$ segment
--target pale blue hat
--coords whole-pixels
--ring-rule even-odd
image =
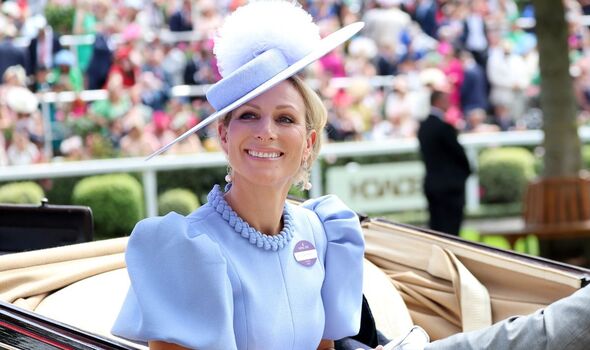
[[[250,3],[239,8],[227,17],[219,32],[219,36],[216,40],[214,49],[222,79],[210,87],[206,94],[207,100],[215,108],[216,112],[204,119],[185,133],[146,158],[149,159],[165,151],[175,144],[250,100],[261,94],[300,71],[308,65],[317,60],[359,32],[365,24],[361,22],[353,23],[321,39],[318,27],[314,24],[310,15],[298,5],[287,1],[259,1]]]
[[[70,66],[70,67],[74,65],[76,59],[74,55],[71,51],[66,49],[61,49],[63,50],[58,51],[55,56],[54,59],[54,64],[57,66]]]

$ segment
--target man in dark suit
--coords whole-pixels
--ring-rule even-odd
[[[26,56],[24,50],[14,45],[12,38],[17,34],[16,29],[11,22],[0,20],[0,82],[4,73],[8,67],[19,65],[26,68]]]
[[[174,32],[191,31],[193,30],[192,11],[192,6],[191,1],[187,0],[183,0],[180,8],[171,15],[169,19],[169,29]]]
[[[424,185],[424,191],[428,202],[429,216],[429,227],[434,230],[458,236],[463,218],[463,210],[465,203],[465,182],[471,172],[470,166],[464,151],[457,138],[457,130],[451,125],[444,121],[445,112],[449,106],[449,94],[444,88],[433,89],[430,100],[431,104],[430,114],[420,125],[418,132],[418,138],[420,145],[420,150],[426,169]]]
[[[39,30],[36,37],[31,40],[27,49],[28,59],[26,70],[28,76],[32,77],[33,84],[33,88],[37,88],[37,74],[39,70],[49,69],[53,68],[53,58],[56,53],[60,51],[62,47],[59,41],[59,35],[53,31],[52,27],[45,23]]]

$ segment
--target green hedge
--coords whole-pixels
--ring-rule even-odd
[[[224,178],[227,173],[227,169],[223,166],[218,168],[194,169],[183,169],[171,171],[161,171],[157,173],[158,193],[163,193],[168,190],[177,188],[181,186],[195,194],[200,201],[202,203],[206,202],[206,197],[214,184],[218,184],[223,187],[226,184]]]
[[[40,204],[41,200],[45,197],[44,192],[40,185],[34,182],[15,182],[6,184],[0,187],[0,203],[19,204]]]
[[[144,205],[141,184],[133,176],[126,174],[111,174],[107,175],[92,176],[85,178],[76,184],[73,191],[72,200],[74,204],[88,206],[92,208],[95,226],[95,237],[100,239],[124,236],[129,234],[137,222],[144,217],[143,212]]]
[[[511,203],[521,201],[528,182],[535,176],[535,161],[534,157],[529,150],[523,148],[513,147],[490,149],[481,153],[479,160],[479,178],[482,191],[482,203]]]
[[[56,5],[52,4],[45,5],[44,15],[47,20],[48,24],[52,27],[54,31],[63,34],[67,34],[72,33],[74,19],[75,9],[73,6]]]
[[[64,177],[62,178],[57,178],[51,179],[47,182],[46,195],[50,203],[55,204],[66,204],[64,205],[72,204],[72,198],[73,190],[76,184],[85,177]]]
[[[158,197],[158,211],[159,215],[164,215],[173,211],[182,215],[187,215],[199,207],[200,203],[196,195],[189,190],[182,188],[178,188],[174,189],[168,190]]]

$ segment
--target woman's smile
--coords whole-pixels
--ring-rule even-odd
[[[272,151],[260,151],[248,149],[246,151],[249,156],[260,159],[270,159],[270,160],[274,159],[278,159],[278,158],[283,156],[284,153],[280,152]]]

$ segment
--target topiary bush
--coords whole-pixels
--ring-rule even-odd
[[[95,228],[95,237],[101,239],[125,236],[131,232],[137,221],[143,218],[143,211],[144,205],[143,200],[142,187],[138,180],[128,174],[110,174],[108,175],[101,175],[84,178],[75,185],[72,196],[72,203],[78,205],[83,205],[91,207],[93,213]]]
[[[159,215],[164,215],[172,211],[182,215],[187,215],[199,207],[200,203],[196,195],[188,189],[181,188],[177,188],[166,191],[158,197],[158,211]]]
[[[479,178],[482,191],[482,203],[511,203],[521,201],[528,182],[535,176],[535,159],[531,152],[524,148],[512,147],[485,150],[481,154],[479,160]]]
[[[0,203],[17,204],[40,204],[41,200],[45,197],[44,192],[40,185],[34,182],[15,182],[6,184],[0,187]]]

